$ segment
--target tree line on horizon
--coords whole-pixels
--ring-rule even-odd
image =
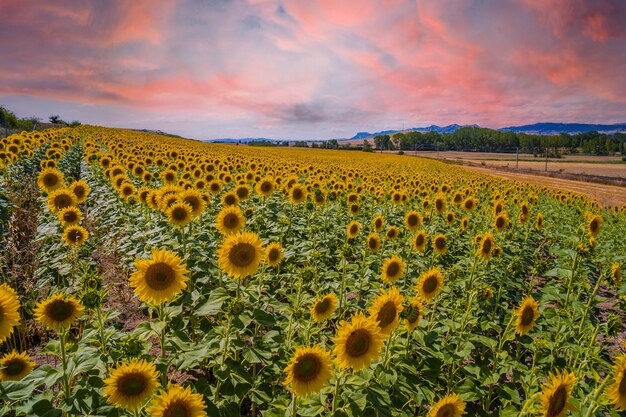
[[[452,133],[427,132],[411,131],[392,134],[378,135],[373,138],[375,149],[380,150],[416,151],[421,150],[501,152],[517,152],[540,154],[548,152],[554,155],[558,155],[562,153],[580,153],[600,155],[626,154],[626,133],[607,134],[596,132],[587,132],[575,134],[543,135],[500,131],[486,128],[472,127],[463,127]],[[371,148],[371,144],[365,139],[363,149]]]
[[[17,117],[14,113],[3,106],[0,106],[0,127],[5,131],[0,133],[4,133],[5,137],[9,135],[9,130],[14,131],[31,131],[37,129],[37,127],[42,125],[42,119],[38,117],[33,116],[22,118]],[[71,122],[67,122],[61,119],[60,115],[51,115],[49,118],[49,123],[53,125],[75,127],[81,125],[80,121],[76,120]]]

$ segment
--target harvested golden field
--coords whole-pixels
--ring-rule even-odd
[[[626,370],[623,269],[626,262],[626,206],[601,206],[586,196],[540,185],[503,179],[425,158],[359,152],[217,145],[126,130],[83,126],[12,135],[0,142],[0,414],[12,416],[136,416],[236,417],[391,416],[410,417],[507,416],[562,415],[572,408],[586,416],[620,415],[626,396],[621,390]]]

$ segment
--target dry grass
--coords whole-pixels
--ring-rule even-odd
[[[484,167],[478,167],[464,166],[464,168],[502,178],[511,179],[533,184],[550,187],[556,189],[584,194],[595,199],[602,205],[619,205],[626,204],[626,188],[617,186],[562,179],[530,174],[503,171]]]

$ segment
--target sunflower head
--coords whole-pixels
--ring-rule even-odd
[[[284,256],[284,252],[283,248],[280,243],[276,242],[271,242],[266,248],[265,260],[269,265],[273,267],[278,266],[281,262]]]
[[[89,235],[87,230],[81,226],[76,224],[66,227],[63,233],[63,239],[65,243],[69,246],[73,247],[77,247],[81,245],[88,239]]]
[[[47,193],[49,193],[55,190],[64,186],[64,176],[62,172],[55,168],[46,168],[41,171],[38,177],[38,185],[40,189]]]
[[[602,227],[603,221],[603,220],[600,216],[596,215],[592,216],[591,216],[588,222],[587,227],[590,236],[595,237],[600,233]]]
[[[0,359],[0,381],[19,381],[32,372],[34,368],[35,364],[29,355],[25,352],[19,353],[14,351],[3,355]]]
[[[305,200],[306,200],[307,196],[307,192],[305,188],[299,184],[295,184],[297,185],[292,186],[290,190],[289,191],[289,200],[290,200],[292,204],[299,204]]]
[[[0,284],[0,343],[7,339],[12,333],[15,326],[19,325],[20,321],[20,312],[19,314],[20,303],[18,294],[10,287],[6,284]]]
[[[385,260],[382,266],[382,278],[383,282],[388,283],[394,283],[404,275],[406,268],[404,261],[399,257],[394,255]]]
[[[60,188],[53,191],[48,195],[48,199],[47,201],[49,209],[53,212],[56,213],[63,209],[77,204],[77,200],[73,192],[69,189],[64,188]]]
[[[433,250],[438,254],[442,255],[446,253],[447,251],[447,240],[445,235],[440,233],[436,235],[433,239],[432,244]]]
[[[274,192],[275,188],[275,184],[274,180],[270,177],[266,177],[257,182],[255,189],[257,193],[258,194],[263,197],[266,197],[270,195]]]
[[[413,232],[417,231],[417,230],[423,222],[423,218],[421,214],[415,211],[410,211],[406,213],[405,218],[405,224],[408,229]]]
[[[376,232],[380,232],[384,227],[384,217],[381,215],[377,215],[372,221],[372,225],[374,229]]]
[[[423,272],[418,279],[415,290],[422,301],[429,301],[435,298],[441,291],[443,287],[443,282],[444,278],[441,269],[435,267]]]
[[[355,220],[354,220],[350,222],[346,228],[346,233],[348,238],[350,239],[354,239],[359,233],[361,229],[361,226],[359,222]]]
[[[157,379],[158,373],[154,364],[143,360],[134,360],[128,363],[124,363],[111,370],[108,378],[104,380],[104,394],[107,399],[107,402],[121,408],[132,410],[136,410],[140,408],[151,395],[157,385]]]
[[[237,206],[239,203],[239,199],[234,191],[233,191],[225,193],[222,197],[221,201],[224,206]]]
[[[188,204],[180,201],[173,204],[167,209],[166,214],[169,222],[177,227],[182,227],[186,225],[192,221],[193,217],[192,213],[193,211],[192,207]]]
[[[412,245],[413,249],[419,252],[423,252],[425,250],[428,240],[426,232],[423,230],[419,230],[414,236],[412,240]]]
[[[491,233],[486,233],[482,235],[477,255],[488,261],[491,257],[495,248],[495,239]]]
[[[611,404],[612,404],[617,411],[626,411],[626,353],[621,353],[614,359],[613,372],[612,376],[613,382],[609,387],[607,391],[607,395]]]
[[[217,251],[218,262],[221,270],[227,273],[234,278],[238,279],[246,277],[255,273],[261,261],[264,257],[264,252],[261,241],[256,233],[248,232],[241,232],[239,233],[230,235],[225,238]]]
[[[543,227],[543,223],[544,219],[542,213],[538,213],[536,218],[535,225],[536,230],[541,230]]]
[[[438,195],[437,195],[434,202],[434,206],[435,210],[438,214],[442,214],[446,208],[446,200],[445,195],[441,194],[440,194]]]
[[[52,295],[47,299],[38,303],[35,309],[35,319],[48,329],[59,331],[68,328],[82,315],[84,308],[80,302],[75,298],[61,293],[57,293]]]
[[[391,240],[393,240],[397,238],[399,234],[399,229],[395,226],[390,226],[387,230],[385,234],[386,239]]]
[[[375,298],[369,310],[370,315],[377,323],[383,336],[389,336],[399,324],[399,316],[403,309],[404,298],[396,287],[392,287],[389,291],[385,291]]]
[[[90,193],[90,188],[87,183],[83,180],[79,180],[72,183],[69,188],[74,194],[77,200],[78,204],[85,202]]]
[[[535,327],[538,318],[540,314],[538,309],[539,305],[537,301],[531,296],[527,296],[522,302],[516,312],[516,333],[522,336],[526,334]]]
[[[78,207],[72,206],[63,209],[58,212],[57,216],[60,223],[65,227],[76,225],[80,223],[82,219],[82,213]]]
[[[611,266],[609,274],[609,276],[611,280],[616,286],[620,286],[622,281],[622,271],[620,263],[614,262]]]
[[[373,232],[368,235],[367,241],[367,245],[368,251],[372,252],[370,253],[375,253],[380,249],[381,245],[381,241],[380,237],[377,233]]]
[[[187,204],[191,207],[191,213],[193,218],[200,216],[206,208],[206,202],[203,200],[201,192],[195,189],[188,189],[179,194],[179,199],[180,201]]]
[[[152,259],[140,259],[135,261],[135,266],[138,270],[132,274],[129,280],[130,285],[138,296],[141,301],[155,304],[170,301],[179,294],[186,288],[188,279],[187,275],[188,271],[183,262],[177,255],[164,249],[152,249]]]
[[[353,316],[350,322],[343,321],[338,325],[336,337],[333,339],[335,347],[333,351],[338,367],[342,369],[353,368],[355,372],[369,366],[373,360],[379,357],[382,346],[384,340],[377,323],[374,319],[359,312]]]
[[[315,322],[319,323],[324,321],[330,318],[333,314],[337,308],[338,300],[337,296],[333,293],[329,293],[317,299],[311,307],[311,316]]]
[[[576,381],[575,375],[564,370],[549,375],[549,381],[542,385],[542,392],[540,400],[540,411],[544,417],[565,417],[567,411],[573,409],[569,402],[569,398],[574,385]]]
[[[150,406],[146,410],[149,415],[155,417],[173,417],[177,416],[192,417],[206,417],[207,413],[204,411],[206,407],[203,400],[203,395],[192,392],[191,388],[172,384],[168,384],[167,390],[161,390],[153,399]]]
[[[501,212],[501,213],[497,215],[494,221],[494,228],[498,233],[507,229],[510,223],[507,213],[503,212]]]
[[[457,393],[453,393],[439,400],[430,410],[427,417],[461,417],[465,412],[466,404]]]
[[[239,232],[244,227],[245,223],[245,218],[239,207],[235,206],[227,206],[220,210],[216,219],[216,227],[223,235],[227,235]]]
[[[404,311],[405,322],[404,322],[407,329],[410,332],[419,326],[419,323],[424,314],[424,310],[423,303],[419,296],[415,296],[410,302],[408,306]]]
[[[285,370],[286,377],[283,383],[297,396],[304,396],[318,392],[327,384],[332,375],[332,363],[329,352],[323,349],[319,346],[311,347],[299,347],[297,348]]]

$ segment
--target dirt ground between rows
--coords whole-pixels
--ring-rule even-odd
[[[592,198],[596,199],[601,205],[619,205],[626,204],[626,188],[617,186],[591,183],[580,181],[560,179],[537,175],[508,172],[482,167],[462,166],[463,168],[482,173],[503,178],[515,180],[538,185],[550,187],[555,189],[585,194]]]

